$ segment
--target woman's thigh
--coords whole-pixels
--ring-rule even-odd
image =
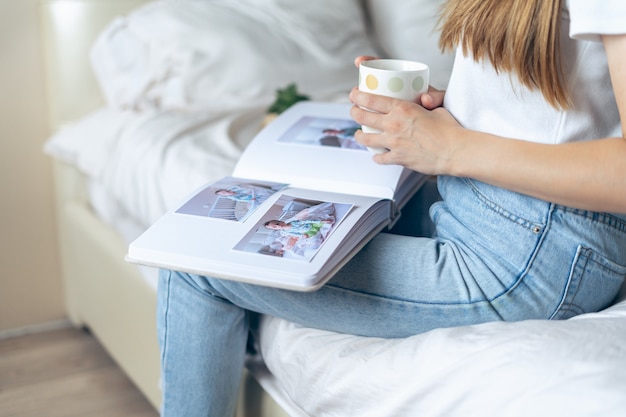
[[[315,292],[299,292],[277,289],[210,278],[206,278],[208,285],[222,297],[245,309],[286,319],[306,326],[365,336],[390,337],[403,337],[427,331],[436,328],[463,325],[500,319],[498,314],[484,297],[479,286],[473,279],[480,262],[469,260],[454,244],[441,242],[435,239],[409,237],[382,233],[372,241],[325,285]],[[491,272],[483,271],[482,276]]]
[[[554,205],[493,187],[460,179],[446,179],[440,188],[446,200],[431,210],[437,229],[435,238],[423,238],[384,233],[377,236],[325,285],[315,292],[305,293],[282,290],[210,278],[196,277],[221,296],[244,309],[279,317],[307,326],[359,335],[385,337],[402,337],[438,328],[474,324],[490,321],[559,318],[565,294],[574,290],[571,274],[573,257],[577,254],[569,249],[584,245],[585,236],[595,226],[599,237],[605,235],[607,230],[596,228],[596,220],[579,225],[555,215]],[[603,299],[610,298],[623,277],[623,270],[618,270],[617,284],[604,290]],[[615,238],[621,237],[620,245],[626,245],[623,231],[619,230],[608,242],[615,243]],[[585,290],[594,298],[594,287],[588,285]],[[582,233],[570,233],[579,229]]]
[[[197,281],[218,295],[245,309],[286,319],[306,326],[360,335],[386,337],[404,337],[437,328],[472,324],[502,319],[501,313],[492,307],[491,301],[506,290],[513,281],[507,261],[486,259],[483,253],[478,253],[463,241],[473,241],[474,231],[453,225],[451,234],[443,229],[443,235],[452,237],[413,237],[430,233],[433,229],[427,213],[431,203],[440,199],[435,183],[429,182],[403,211],[403,222],[390,233],[381,233],[351,260],[322,289],[309,293],[294,292],[210,278],[196,277]],[[472,210],[473,196],[463,197],[460,191],[453,198],[457,210]]]
[[[434,226],[429,216],[429,209],[432,203],[441,200],[435,181],[428,181],[404,209],[400,222],[388,233],[383,233],[376,237],[325,285],[315,292],[303,293],[201,277],[194,279],[207,280],[205,284],[219,295],[245,309],[284,318],[307,326],[360,335],[387,337],[400,337],[415,334],[439,327],[446,327],[499,319],[498,314],[490,306],[474,277],[491,275],[480,259],[472,259],[472,253],[464,251],[452,242],[416,236],[429,236],[434,232]]]

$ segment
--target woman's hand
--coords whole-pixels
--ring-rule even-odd
[[[419,104],[397,99],[361,92],[355,88],[350,95],[350,99],[355,105],[351,110],[351,116],[358,123],[381,131],[381,133],[370,133],[356,132],[355,139],[364,146],[378,148],[386,148],[390,151],[380,154],[374,155],[374,161],[381,164],[397,164],[427,174],[435,175],[452,173],[452,159],[455,153],[459,151],[459,131],[463,129],[446,110],[438,105],[444,94],[438,91],[428,99],[434,106],[434,110]]]
[[[416,103],[360,92],[356,87],[349,96],[355,106],[351,111],[351,115],[357,123],[374,128],[382,132],[368,134],[358,131],[354,138],[364,146],[376,148],[385,148],[390,151],[374,156],[375,162],[382,164],[397,164],[423,173],[436,175],[446,173],[452,147],[437,138],[443,130],[442,127],[459,128],[458,123],[442,108],[445,92],[429,86],[428,92],[422,95]],[[370,56],[358,56],[354,62],[357,69],[361,62],[378,58]],[[374,111],[365,111],[364,108]]]

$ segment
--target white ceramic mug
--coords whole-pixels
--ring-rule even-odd
[[[428,90],[429,80],[429,68],[426,64],[414,61],[394,59],[376,59],[361,62],[359,66],[359,90],[369,93],[391,97],[414,102],[424,93]],[[379,131],[367,126],[361,126],[364,133],[379,133]],[[387,151],[386,149],[372,148],[367,148],[374,152],[379,153]]]

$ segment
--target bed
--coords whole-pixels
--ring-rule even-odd
[[[431,65],[431,84],[444,89],[453,58],[439,54],[434,26],[438,0],[359,0],[303,2],[295,0],[187,1],[48,0],[40,2],[51,122],[55,132],[44,149],[54,160],[58,221],[67,312],[74,325],[88,327],[131,379],[157,409],[160,401],[158,352],[154,314],[156,303],[156,271],[124,262],[127,244],[187,193],[206,182],[230,174],[243,149],[262,124],[276,91],[291,83],[316,100],[342,101],[356,82],[352,58],[362,54],[418,59]],[[305,328],[276,318],[263,317],[256,335],[258,354],[250,356],[244,373],[238,416],[526,416],[531,415],[626,416],[626,294],[623,290],[613,306],[603,311],[563,321],[530,321],[486,324],[433,331],[405,339],[362,338]]]

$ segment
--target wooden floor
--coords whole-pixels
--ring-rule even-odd
[[[158,417],[157,412],[121,371],[93,337],[84,331],[72,328],[56,330],[0,340],[0,417],[136,417]]]

